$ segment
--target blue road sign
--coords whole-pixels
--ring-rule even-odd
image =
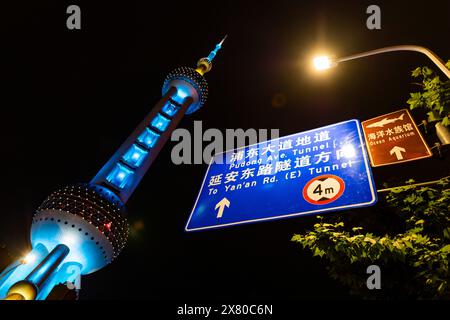
[[[377,200],[376,191],[365,147],[359,120],[350,120],[339,123],[257,144],[215,155],[210,164],[195,204],[186,226],[186,232],[282,218],[369,206],[375,204]]]

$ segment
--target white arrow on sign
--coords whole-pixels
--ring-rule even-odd
[[[395,155],[397,158],[397,160],[403,160],[403,157],[402,152],[406,152],[406,150],[405,149],[401,147],[396,146],[394,147],[390,150],[390,155],[396,154]]]
[[[219,209],[218,211],[217,218],[221,218],[223,214],[225,207],[229,207],[230,205],[230,201],[225,197],[215,205],[215,210]]]

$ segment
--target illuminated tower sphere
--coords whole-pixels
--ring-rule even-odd
[[[95,272],[113,261],[119,254],[126,244],[128,232],[125,204],[184,115],[194,112],[203,106],[207,98],[208,88],[204,74],[211,70],[212,61],[223,44],[224,38],[207,57],[199,60],[196,68],[182,67],[175,70],[166,77],[162,90],[163,97],[98,173],[90,183],[67,186],[52,193],[42,204],[35,213],[31,229],[31,244],[33,249],[25,259],[15,262],[0,275],[0,298],[19,300],[45,299],[56,284],[68,282],[74,282],[79,276]]]

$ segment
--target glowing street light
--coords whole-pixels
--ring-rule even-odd
[[[313,63],[316,70],[321,71],[331,68],[337,65],[337,63],[331,58],[327,56],[318,56],[313,59]]]
[[[37,258],[37,254],[36,253],[32,251],[33,252],[31,252],[24,257],[22,261],[23,264],[31,264],[35,262]]]
[[[21,259],[15,262],[2,272],[0,274],[0,281],[8,276],[19,267],[23,265],[31,264],[35,263],[38,258],[38,256],[36,252],[35,251],[31,251]]]

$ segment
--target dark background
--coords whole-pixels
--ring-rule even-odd
[[[279,128],[282,136],[353,118],[364,120],[405,107],[410,92],[417,90],[409,72],[418,65],[432,65],[423,55],[408,52],[387,54],[346,63],[320,76],[310,71],[309,62],[315,51],[321,49],[340,56],[391,45],[416,44],[429,47],[445,60],[450,59],[450,48],[448,41],[450,1],[442,1],[255,1],[140,1],[127,1],[120,4],[97,1],[22,1],[2,6],[0,14],[1,57],[0,134],[2,141],[0,239],[16,256],[27,251],[29,230],[33,212],[51,191],[66,184],[89,181],[160,97],[161,85],[166,74],[179,65],[194,66],[198,58],[205,56],[226,33],[229,37],[208,75],[210,95],[206,104],[200,111],[184,119],[179,127],[192,129],[193,120],[203,120],[203,128]],[[315,217],[305,217],[188,234],[183,231],[206,171],[206,165],[172,165],[169,152],[174,144],[169,142],[127,205],[134,230],[127,247],[112,265],[82,279],[81,299],[174,299],[179,301],[217,299],[303,299],[350,298],[348,290],[328,278],[324,264],[289,241],[291,236],[312,227]],[[441,177],[449,173],[448,159],[435,158],[373,170],[378,188],[388,181],[392,187],[410,178],[423,181]],[[369,31],[366,27],[366,7],[376,3],[382,8],[382,30]],[[82,12],[82,30],[66,29],[66,7],[78,3]],[[381,208],[383,202],[371,209],[329,214],[366,216]],[[274,106],[273,97],[280,94],[286,98],[286,104]],[[418,123],[425,117],[419,113],[413,113]],[[436,141],[431,134],[428,138],[430,146]]]

